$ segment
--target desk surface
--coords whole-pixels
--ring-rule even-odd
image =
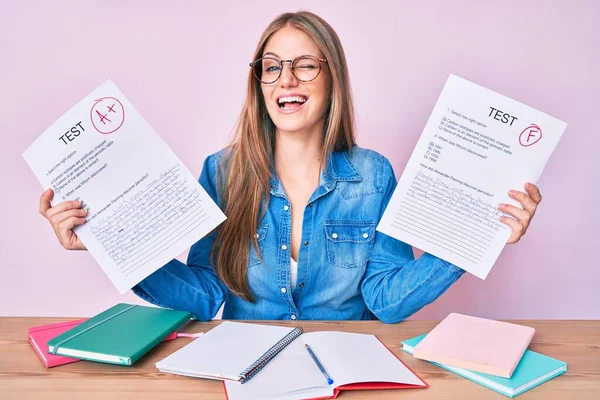
[[[45,369],[30,346],[27,339],[27,329],[32,326],[64,321],[70,318],[24,318],[0,317],[0,398],[5,399],[172,399],[226,399],[221,382],[184,377],[161,373],[155,367],[155,363],[188,343],[191,339],[183,338],[160,344],[133,366],[127,367],[82,361],[49,369]],[[512,321],[536,328],[536,333],[529,348],[533,350],[566,362],[568,367],[567,373],[517,397],[522,400],[535,399],[600,399],[600,321]],[[422,399],[507,399],[501,395],[425,361],[418,360],[400,350],[401,341],[429,331],[437,323],[426,321],[407,321],[399,324],[389,325],[374,321],[304,321],[288,323],[282,321],[266,322],[261,323],[292,326],[301,325],[306,331],[333,330],[375,334],[414,371],[431,386],[427,389],[411,390],[389,390],[342,392],[339,399],[396,399],[401,398]],[[218,321],[206,323],[191,322],[180,330],[187,332],[206,331],[217,325]]]

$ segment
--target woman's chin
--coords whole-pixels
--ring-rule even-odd
[[[306,124],[299,121],[283,121],[279,120],[274,122],[279,132],[292,133],[302,131],[307,129],[307,125]]]

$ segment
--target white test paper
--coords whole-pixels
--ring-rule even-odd
[[[565,123],[530,107],[456,76],[450,75],[423,131],[378,226],[377,230],[447,261],[485,280],[511,234],[510,228],[498,220],[502,214],[498,209],[500,202],[521,207],[520,203],[508,196],[509,189],[524,191],[525,182],[536,183],[566,127]]]
[[[85,224],[75,227],[75,232],[120,292],[124,293],[152,273],[183,252],[225,220],[225,216],[179,159],[113,83],[108,80],[68,111],[49,128],[24,152],[23,156],[44,188],[53,188],[55,192],[52,205],[68,200],[81,200],[88,211]]]

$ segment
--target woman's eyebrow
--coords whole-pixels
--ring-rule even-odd
[[[263,56],[263,57],[266,56],[271,55],[277,58],[281,58],[276,54],[271,52],[266,52],[268,53],[264,53]]]

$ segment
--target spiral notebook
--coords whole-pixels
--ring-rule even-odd
[[[302,328],[293,328],[242,323],[225,321],[205,334],[200,340],[196,340],[157,363],[156,366],[160,371],[170,373],[201,378],[236,381],[242,383],[250,379],[278,353],[302,333]]]
[[[156,364],[159,371],[193,377],[222,380],[229,400],[274,398],[283,399],[336,397],[340,390],[392,389],[409,388],[428,388],[427,384],[406,366],[373,335],[328,331],[305,333],[299,328],[225,321],[201,337]],[[330,386],[305,348],[304,344],[309,344],[335,382]]]

